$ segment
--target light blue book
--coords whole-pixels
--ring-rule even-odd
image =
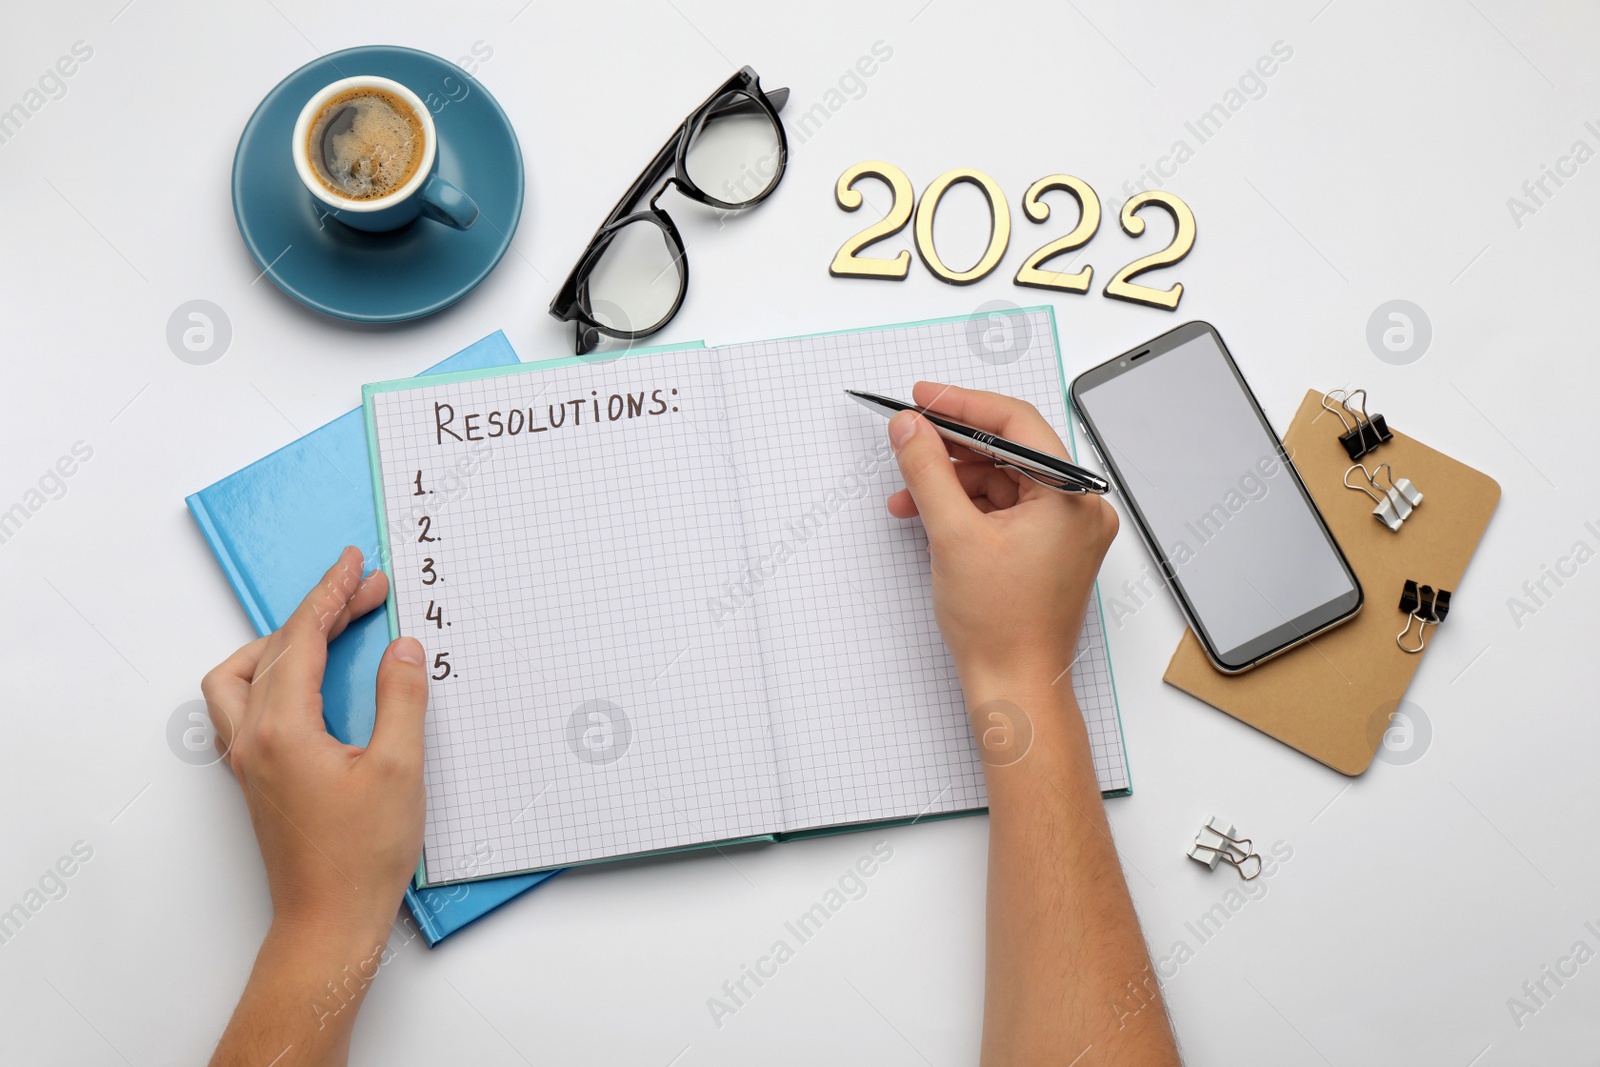
[[[279,628],[346,545],[359,546],[371,566],[378,558],[380,547],[362,411],[356,409],[187,498],[189,508],[259,635]],[[370,739],[375,717],[375,681],[378,664],[390,638],[386,606],[354,622],[330,646],[322,694],[327,730],[344,743],[363,745]],[[405,900],[430,946],[558,872],[554,871],[495,878],[442,888],[407,888]],[[515,365],[520,362],[503,333],[497,331],[423,373],[477,370]]]

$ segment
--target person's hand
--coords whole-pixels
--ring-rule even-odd
[[[900,519],[921,515],[929,541],[934,605],[940,630],[954,658],[969,704],[975,706],[996,695],[1014,698],[1019,689],[1041,691],[1059,679],[1070,666],[1093,580],[1119,525],[1114,510],[1098,495],[1060,493],[944,440],[930,424],[914,412],[900,412],[889,421],[889,434],[907,487],[888,498],[889,511]],[[1001,395],[920,381],[912,394],[917,405],[1064,459],[1069,455],[1056,433],[1031,404]]]
[[[206,676],[201,686],[217,731],[217,742],[243,789],[269,883],[276,928],[291,927],[322,936],[383,942],[421,853],[425,802],[422,772],[427,683],[422,646],[413,638],[399,638],[388,647],[377,674],[377,722],[367,748],[337,742],[324,728],[320,690],[330,641],[350,622],[384,602],[389,583],[381,570],[363,579],[361,552],[349,547],[279,631],[244,646]]]
[[[1096,1062],[1178,1065],[1167,1017],[1153,983],[1135,1013],[1108,1012],[1103,1005],[1119,1003],[1130,981],[1151,973],[1149,958],[1111,837],[1085,726],[1067,678],[1093,580],[1119,525],[1114,510],[1098,495],[1060,493],[945,442],[921,415],[902,411],[890,421],[889,432],[907,488],[889,497],[889,511],[901,519],[921,514],[929,540],[935,614],[958,669],[984,771],[989,817],[983,1064],[1063,1062],[1079,1048],[1095,1049]],[[1064,459],[1068,455],[1058,436],[1031,405],[1004,396],[923,382],[913,390],[917,405]]]

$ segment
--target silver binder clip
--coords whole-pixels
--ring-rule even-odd
[[[1355,463],[1345,471],[1344,482],[1346,488],[1364,492],[1377,504],[1372,510],[1372,515],[1392,532],[1397,532],[1404,520],[1396,505],[1396,499],[1406,502],[1397,493],[1395,498],[1391,498],[1387,492],[1376,491],[1373,476],[1361,463]],[[1351,484],[1348,480],[1350,473],[1359,469],[1364,476],[1364,484]]]
[[[1236,838],[1233,824],[1225,822],[1213,815],[1200,830],[1187,854],[1192,859],[1205,865],[1213,872],[1221,861],[1234,867],[1244,880],[1251,880],[1260,875],[1262,868],[1262,859],[1253,849],[1252,840]],[[1253,872],[1245,872],[1253,860]]]
[[[1373,485],[1388,495],[1402,520],[1408,518],[1413,510],[1423,502],[1424,496],[1409,479],[1403,478],[1395,479],[1391,464],[1386,462],[1375,467]],[[1376,480],[1376,475],[1380,472],[1385,472],[1389,487],[1385,489]]]
[[[1422,506],[1422,493],[1411,482],[1411,478],[1395,478],[1395,469],[1387,464],[1380,464],[1373,471],[1373,475],[1378,474],[1379,470],[1387,470],[1389,481],[1389,489],[1387,493],[1393,494],[1410,506],[1406,511],[1407,515]]]

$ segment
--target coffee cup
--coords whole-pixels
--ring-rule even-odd
[[[459,230],[471,228],[478,216],[478,207],[465,192],[438,176],[437,136],[432,116],[422,100],[402,83],[378,76],[354,76],[335,81],[314,94],[301,111],[294,128],[292,148],[294,165],[303,184],[325,212],[353,229],[372,232],[392,231],[422,216]]]

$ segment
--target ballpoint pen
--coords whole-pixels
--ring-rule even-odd
[[[931,423],[942,437],[993,460],[997,466],[1015,469],[1040,484],[1062,492],[1104,494],[1110,490],[1109,482],[1093,472],[1061,459],[927,410],[879,395],[853,390],[844,390],[848,395],[870,409],[888,418],[902,411],[916,411]]]

